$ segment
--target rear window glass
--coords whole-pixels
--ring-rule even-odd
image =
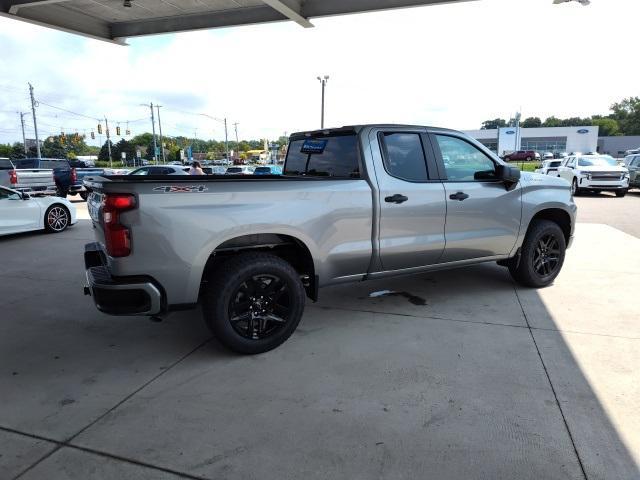
[[[238,167],[231,167],[226,170],[226,173],[240,173],[243,171],[242,168]]]
[[[358,149],[357,144],[357,138],[355,134],[349,135],[311,138],[295,140],[290,143],[284,168],[284,175],[301,175],[346,178],[360,178]]]
[[[36,168],[37,163],[37,159],[17,159],[19,160],[14,160],[15,168],[18,169],[32,168]]]
[[[12,170],[13,168],[13,166],[10,160],[6,159],[0,159],[0,170]]]

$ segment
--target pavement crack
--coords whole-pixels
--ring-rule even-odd
[[[513,288],[527,325],[528,330],[547,379],[554,397],[568,435],[574,451],[583,476],[585,480],[588,480],[588,478],[581,458],[579,453],[566,417],[556,391],[536,340],[529,322],[527,315],[520,299],[516,285],[514,282]]]
[[[64,447],[68,447],[127,462],[165,472],[196,480],[202,480],[202,477],[198,477],[135,460],[103,452],[86,447],[75,445],[71,443],[76,438],[122,405],[134,396],[159,378],[164,375],[189,357],[212,340],[211,336],[181,357],[130,393],[106,411],[77,432],[69,437],[65,440],[59,441],[2,427],[0,429],[55,443],[58,447],[53,449],[45,455],[15,476],[13,480],[17,480],[22,477],[38,465]]]

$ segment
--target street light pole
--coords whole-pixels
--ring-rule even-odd
[[[111,145],[110,138],[110,134],[107,117],[105,115],[105,120],[106,134],[107,142],[106,140],[107,145],[110,167],[111,168],[113,167],[112,162]]]
[[[237,151],[236,154],[239,159],[239,145],[238,132],[238,128],[237,128],[239,124],[240,123],[236,122],[232,125],[234,125],[236,142],[236,147]]]
[[[320,81],[321,85],[321,129],[324,129],[325,106],[325,88],[329,77],[328,75],[324,75],[323,77],[318,76],[317,79]]]
[[[157,164],[157,147],[155,129],[155,123],[154,112],[153,103],[149,103],[151,104],[140,104],[141,106],[150,107],[152,126],[153,142],[153,146],[154,150],[153,155],[154,163]]]
[[[227,120],[226,116],[224,119],[225,137],[225,146],[226,156],[227,166],[229,163],[229,157],[228,138]]]

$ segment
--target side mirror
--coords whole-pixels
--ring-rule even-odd
[[[22,200],[27,200],[31,198],[31,197],[28,193],[24,192],[21,193]]]
[[[516,167],[504,165],[496,165],[496,176],[506,184],[508,189],[517,184],[521,178],[521,174],[520,170]]]

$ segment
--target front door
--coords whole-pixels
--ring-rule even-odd
[[[40,212],[40,208],[37,202],[31,199],[24,200],[21,195],[10,190],[0,188],[0,234],[14,233],[32,230],[39,228]]]
[[[371,145],[375,151],[373,156],[377,179],[380,210],[379,221],[379,247],[382,270],[389,271],[431,265],[439,262],[444,250],[444,225],[446,214],[446,207],[443,184],[438,178],[434,155],[429,143],[429,138],[424,131],[391,129],[372,132]]]
[[[508,190],[503,182],[496,178],[496,162],[478,147],[463,137],[446,134],[432,134],[432,142],[443,167],[445,177],[444,184],[447,206],[445,234],[446,246],[441,262],[451,262],[509,254],[512,250],[518,237],[521,219],[521,192],[519,184]]]

